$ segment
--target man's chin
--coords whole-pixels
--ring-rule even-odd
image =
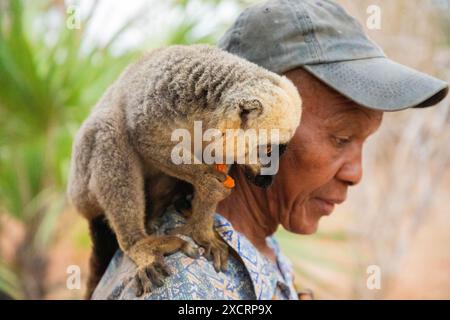
[[[309,235],[317,232],[319,221],[318,219],[310,219],[302,217],[297,218],[299,219],[293,219],[289,225],[283,225],[284,228],[290,232],[297,234]]]
[[[290,231],[297,234],[310,235],[316,233],[318,228],[318,223],[314,224],[303,225],[298,227],[297,227]]]

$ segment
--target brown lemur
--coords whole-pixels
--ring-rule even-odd
[[[217,128],[225,138],[226,129],[261,130],[277,129],[279,133],[277,144],[284,145],[289,142],[299,124],[301,113],[301,100],[296,88],[287,78],[268,71],[250,62],[209,45],[197,45],[185,46],[177,45],[151,51],[134,64],[130,65],[108,89],[96,105],[77,133],[73,148],[68,194],[77,210],[89,221],[93,243],[93,254],[91,258],[91,268],[101,268],[100,272],[92,270],[88,281],[87,298],[91,294],[107,265],[99,263],[98,256],[109,259],[114,252],[114,244],[107,244],[104,250],[95,243],[102,237],[116,236],[119,247],[137,266],[136,281],[137,295],[150,292],[155,284],[159,286],[169,271],[163,260],[164,256],[180,250],[192,258],[198,257],[198,250],[176,234],[190,236],[197,244],[205,249],[205,256],[212,261],[216,271],[225,270],[228,256],[228,248],[213,228],[213,217],[217,203],[227,197],[232,190],[223,184],[228,172],[219,172],[212,164],[174,163],[171,156],[174,147],[178,142],[171,139],[172,131],[183,128],[193,135],[195,121],[201,121],[203,129]],[[193,187],[192,212],[185,225],[172,234],[161,236],[152,235],[151,228],[146,228],[146,196],[152,206],[151,221],[165,210],[168,204],[177,194],[180,183],[189,184]],[[243,164],[249,179],[261,186],[266,186],[271,178],[260,175],[263,165],[259,162]],[[98,227],[105,218],[113,233],[104,235]]]

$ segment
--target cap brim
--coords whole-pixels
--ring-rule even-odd
[[[387,58],[381,57],[373,58],[318,64],[303,65],[305,69],[349,99],[365,107],[378,110],[389,111],[395,111],[415,107],[425,107],[435,105],[443,99],[448,92],[448,83],[395,62]]]

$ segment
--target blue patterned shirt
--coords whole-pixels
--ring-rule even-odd
[[[134,263],[119,250],[113,258],[95,291],[92,297],[94,299],[137,299],[152,300],[183,299],[190,300],[194,299],[209,300],[219,299],[230,300],[256,299],[260,300],[277,299],[298,299],[293,283],[293,272],[291,264],[285,256],[281,254],[278,244],[273,237],[267,237],[266,242],[276,253],[276,262],[272,261],[260,253],[245,236],[234,230],[230,222],[220,215],[216,213],[214,226],[223,239],[237,255],[230,254],[227,271],[218,273],[214,269],[212,262],[206,260],[203,256],[197,259],[189,258],[180,251],[164,258],[171,272],[170,276],[165,279],[164,285],[141,297],[135,297],[133,282],[136,269]],[[184,216],[171,207],[158,221],[158,232],[167,233],[172,229],[184,223]],[[185,239],[193,243],[191,239],[186,237]]]

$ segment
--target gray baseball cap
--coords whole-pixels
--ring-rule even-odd
[[[302,67],[331,87],[358,104],[369,108],[386,111],[394,111],[414,107],[426,107],[436,104],[444,98],[448,91],[448,83],[395,62],[387,58],[383,51],[365,35],[361,26],[356,20],[345,12],[341,6],[330,0],[270,0],[252,6],[243,11],[232,26],[217,43],[219,47],[279,74],[295,68]]]

